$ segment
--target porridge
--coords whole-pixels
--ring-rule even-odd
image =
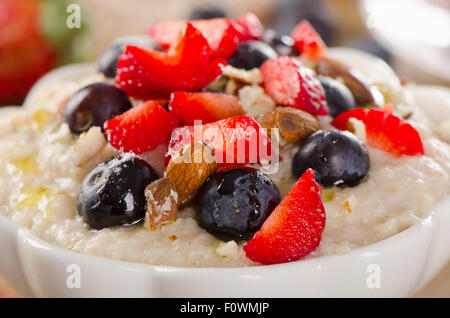
[[[348,49],[329,49],[326,58],[320,39],[313,39],[303,22],[292,33],[295,45],[265,38],[259,28],[252,29],[245,19],[235,22],[241,43],[236,47],[229,43],[228,30],[221,39],[221,48],[208,34],[207,22],[189,24],[176,40],[164,33],[165,23],[154,26],[151,33],[158,45],[134,39],[129,43],[118,42],[108,49],[124,53],[112,64],[104,63],[100,73],[75,80],[50,81],[29,99],[26,107],[4,109],[0,122],[1,177],[0,212],[48,242],[75,252],[139,263],[194,267],[232,267],[285,262],[305,257],[347,253],[353,249],[388,238],[420,222],[440,200],[450,194],[450,171],[449,118],[437,117],[424,101],[418,102],[410,95],[411,85],[402,86],[389,67],[377,59]],[[221,161],[245,135],[247,143],[253,136],[245,132],[226,137],[221,149],[215,137],[206,137],[205,128],[233,128],[252,127],[251,133],[273,147],[265,154],[259,152],[254,161],[244,157],[245,168]],[[187,163],[177,160],[195,144],[213,160]],[[193,131],[196,119],[203,120],[201,141],[182,143],[177,139]],[[260,171],[266,156],[280,155],[278,166],[265,174]],[[278,56],[277,49],[281,44],[293,52],[288,56]],[[163,55],[173,63],[164,70],[158,60]],[[192,25],[204,34],[212,49],[197,48],[207,40]],[[176,66],[181,62],[196,65],[192,69]],[[442,103],[442,114],[448,113],[450,103]],[[194,44],[186,41],[188,31],[191,38],[199,37]],[[294,250],[300,245],[304,245],[291,256],[284,249]],[[220,28],[229,20],[221,19],[215,26]],[[151,65],[158,79],[147,72]],[[153,52],[170,47],[169,53]],[[228,65],[223,69],[224,58],[228,58]],[[286,235],[294,230],[301,234]],[[275,130],[263,132],[261,127]]]

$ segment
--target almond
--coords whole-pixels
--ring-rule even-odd
[[[261,117],[258,121],[263,128],[267,128],[268,133],[271,128],[279,128],[280,134],[290,143],[296,143],[320,129],[319,121],[312,115],[302,110],[290,107],[277,107],[274,111],[267,113]]]
[[[327,76],[334,78],[340,78],[343,82],[349,89],[352,93],[358,106],[370,106],[375,104],[374,97],[370,88],[359,76],[350,70],[347,66],[340,62],[329,58],[323,58],[317,62],[316,66],[316,70],[317,74]]]
[[[208,177],[217,170],[217,166],[214,151],[202,142],[195,142],[186,146],[171,158],[165,172],[165,176],[174,183],[178,194],[178,204],[182,206],[186,205],[192,199]]]
[[[152,231],[157,229],[164,224],[176,221],[178,210],[178,196],[175,185],[169,178],[161,178],[148,185],[145,190],[145,194],[147,201],[147,207],[144,225],[145,229]]]

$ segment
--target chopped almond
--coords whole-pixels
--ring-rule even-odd
[[[201,142],[195,142],[188,145],[179,151],[178,154],[172,157],[166,169],[165,176],[174,183],[178,194],[178,204],[182,206],[186,205],[192,199],[208,177],[217,170],[217,165],[213,150]]]
[[[176,191],[175,185],[169,178],[161,178],[148,185],[145,190],[145,194],[147,201],[147,207],[144,225],[145,228],[152,231],[157,229],[164,224],[176,221],[177,217],[178,209],[177,199],[178,201],[178,195]]]

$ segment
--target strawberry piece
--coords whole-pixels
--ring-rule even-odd
[[[106,135],[109,141],[112,146],[125,152],[132,151],[137,154],[153,149],[162,143],[169,140],[172,132],[178,125],[178,121],[175,117],[159,104],[153,101],[149,101],[131,109],[126,112],[111,119],[105,122],[104,129]]]
[[[115,80],[128,95],[140,99],[162,99],[166,98],[173,92],[178,90],[189,91],[193,91],[200,90],[220,75],[222,71],[222,67],[225,62],[223,59],[211,59],[211,50],[206,40],[198,30],[193,27],[191,23],[187,23],[185,27],[167,53],[163,52],[146,50],[135,46],[127,46],[124,52],[120,57],[117,66],[117,74]]]
[[[271,96],[276,103],[301,109],[315,115],[328,115],[328,107],[325,96],[324,90],[315,74],[309,69],[303,66],[292,57],[281,56],[274,59],[268,60],[262,65],[261,69],[264,79],[263,85],[268,95]]]
[[[319,35],[308,21],[303,20],[295,27],[290,36],[293,38],[295,48],[303,55],[307,58],[311,60],[317,60],[325,56],[327,47]]]
[[[364,122],[366,129],[367,142],[370,147],[383,150],[397,157],[404,155],[412,156],[417,155],[423,155],[424,151],[420,135],[414,127],[399,117],[391,113],[384,110],[376,109],[369,109],[357,108],[340,114],[330,123],[335,127],[342,130],[346,130],[348,121],[352,117]]]
[[[240,41],[256,40],[260,39],[264,32],[264,28],[257,16],[252,13],[246,13],[243,17],[233,21],[235,28],[239,31],[240,37]]]
[[[287,262],[297,260],[307,255],[316,249],[320,242],[322,234],[325,228],[326,218],[325,210],[321,200],[321,189],[319,185],[315,180],[315,175],[313,169],[308,169],[297,182],[290,191],[274,210],[264,223],[259,231],[255,233],[253,237],[244,247],[247,257],[254,261],[264,264],[270,264]]]
[[[173,133],[169,145],[169,149],[166,158],[166,162],[184,146],[196,141],[201,141],[205,143],[214,150],[219,167],[230,167],[269,160],[272,153],[272,145],[270,139],[258,123],[253,118],[244,116],[238,116],[224,119],[211,123],[203,125],[187,126],[177,129]]]
[[[239,103],[239,99],[235,96],[226,94],[203,92],[183,92],[179,91],[171,94],[169,105],[169,109],[174,115],[178,117],[183,124],[188,125],[194,125],[194,120],[200,120],[201,124],[205,124],[229,117],[240,116],[244,114],[242,107]]]
[[[212,51],[212,58],[223,58],[228,59],[235,51],[240,39],[241,35],[230,20],[223,18],[215,18],[215,19],[191,21],[192,25],[201,32],[206,39]],[[162,22],[150,27],[148,33],[159,45],[165,49],[168,49],[180,32],[186,23],[185,21],[174,21],[170,22]]]

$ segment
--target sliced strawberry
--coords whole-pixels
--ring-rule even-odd
[[[188,125],[193,125],[196,120],[201,121],[201,124],[205,124],[229,117],[240,116],[244,114],[242,107],[239,103],[239,99],[235,96],[226,94],[203,92],[185,92],[179,91],[171,94],[169,105],[169,109],[174,115],[178,117],[183,124]]]
[[[201,141],[209,145],[215,152],[219,167],[228,167],[270,160],[272,152],[272,145],[270,139],[258,123],[253,118],[244,116],[238,116],[225,119],[204,125],[186,126],[175,130],[172,135],[169,145],[169,149],[166,158],[166,162],[170,161],[171,156],[176,153],[187,144],[197,141]]]
[[[317,60],[325,56],[327,47],[319,35],[308,21],[303,20],[295,27],[290,36],[294,39],[294,45],[297,50],[303,55],[307,58],[311,60]]]
[[[212,51],[212,58],[229,58],[234,52],[239,42],[241,35],[230,20],[223,18],[214,18],[216,19],[190,21],[194,27],[199,30],[206,39]],[[170,22],[164,22],[156,24],[150,27],[148,31],[149,35],[163,48],[168,49],[175,39],[186,23],[186,21],[172,21]]]
[[[240,41],[254,40],[258,40],[262,36],[264,32],[264,28],[261,22],[255,14],[251,13],[246,13],[243,17],[233,21],[235,28],[239,31],[240,35]]]
[[[117,74],[115,80],[127,94],[133,97],[141,99],[163,99],[169,97],[170,93],[178,90],[189,91],[193,91],[200,90],[222,73],[222,67],[225,62],[223,59],[211,59],[211,50],[206,40],[198,30],[193,27],[191,23],[187,23],[183,31],[167,52],[151,51],[134,46],[127,46],[124,52],[120,57],[117,66]]]
[[[153,149],[162,143],[169,140],[172,132],[178,125],[178,120],[164,108],[154,101],[149,101],[131,109],[126,112],[107,121],[104,125],[104,131],[109,141],[112,146],[125,152],[132,151],[137,154]]]
[[[320,242],[322,234],[325,228],[326,218],[325,210],[321,200],[321,189],[319,185],[315,180],[315,175],[313,169],[308,169],[279,204],[264,223],[259,231],[255,233],[253,237],[244,247],[247,257],[254,261],[264,264],[270,264],[287,262],[297,260],[307,255],[316,249]]]
[[[364,122],[366,129],[367,142],[370,147],[383,150],[397,157],[404,155],[414,156],[415,155],[423,155],[424,153],[422,142],[419,134],[415,128],[399,117],[383,110],[375,109],[369,109],[357,108],[340,114],[332,121],[332,125],[341,130],[346,130],[348,120],[353,117]]]
[[[287,106],[295,107],[313,114],[324,115],[328,115],[328,108],[324,90],[315,74],[309,69],[301,65],[298,61],[291,57],[281,56],[274,59],[268,60],[262,65],[261,69],[264,79],[263,85],[268,95],[272,97],[276,103]]]

